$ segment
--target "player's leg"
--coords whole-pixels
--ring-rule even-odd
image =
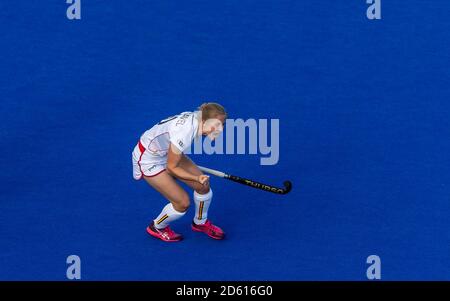
[[[207,217],[213,194],[208,181],[208,185],[203,185],[197,182],[193,181],[185,180],[181,180],[189,186],[194,190],[193,197],[195,205],[195,216],[193,220],[192,228],[194,231],[203,232],[213,238],[218,239],[224,239],[224,234],[223,230],[213,224]],[[190,158],[185,155],[184,154],[179,164],[182,168],[191,173],[195,175],[199,175],[203,174],[194,162]]]
[[[163,171],[154,176],[150,177],[144,176],[145,181],[156,190],[162,194],[170,202],[163,209],[160,214],[156,217],[147,229],[147,232],[152,235],[165,241],[178,241],[182,239],[181,235],[177,234],[170,229],[169,224],[183,216],[189,207],[189,196],[184,190],[167,171]]]

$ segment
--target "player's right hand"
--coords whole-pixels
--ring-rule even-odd
[[[199,175],[197,178],[197,180],[200,184],[205,185],[207,184],[209,180],[209,176],[207,175]]]

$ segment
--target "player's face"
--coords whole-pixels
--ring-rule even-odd
[[[219,136],[223,130],[224,125],[226,116],[222,115],[220,115],[215,118],[214,118],[206,120],[203,125],[203,135],[207,136],[212,140],[213,140]]]

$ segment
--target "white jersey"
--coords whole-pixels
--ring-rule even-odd
[[[140,140],[144,147],[153,155],[162,157],[166,156],[170,145],[170,143],[174,144],[180,152],[184,152],[188,148],[189,148],[198,131],[198,127],[197,112],[184,112],[180,114],[163,120],[148,130],[141,136]]]
[[[199,111],[194,112],[184,112],[174,116],[164,119],[150,129],[146,131],[141,135],[140,140],[133,152],[133,166],[135,179],[141,178],[143,173],[146,176],[152,176],[156,175],[160,172],[164,171],[167,163],[167,155],[170,145],[173,144],[181,153],[188,149],[198,132],[199,122],[198,123]]]

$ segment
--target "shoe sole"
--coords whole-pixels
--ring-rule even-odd
[[[150,235],[162,241],[167,242],[179,242],[184,238],[180,238],[179,240],[167,240],[163,238],[156,233],[152,231],[149,227],[147,227],[146,232]]]

